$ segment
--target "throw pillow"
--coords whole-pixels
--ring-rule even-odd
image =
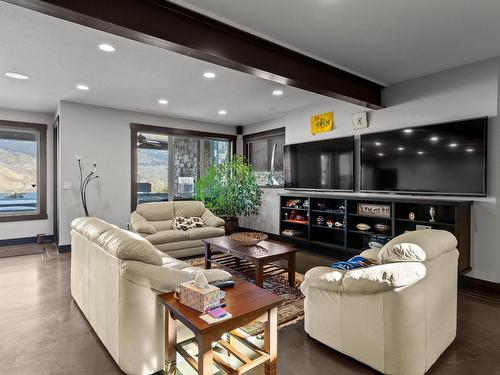
[[[172,225],[173,229],[187,231],[188,229],[200,227],[204,227],[205,225],[203,221],[200,217],[174,217]]]
[[[426,253],[419,245],[411,243],[400,243],[390,247],[385,247],[379,252],[378,257],[378,263],[382,264],[386,263],[407,262],[424,262],[426,259]]]

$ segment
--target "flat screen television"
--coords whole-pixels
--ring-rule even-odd
[[[354,191],[354,137],[349,137],[297,144],[285,145],[285,188],[290,189],[319,190],[340,191]]]
[[[487,134],[487,118],[476,119],[409,128],[371,134],[361,135],[361,177],[360,190],[367,192],[391,192],[402,193],[486,196],[486,156]]]

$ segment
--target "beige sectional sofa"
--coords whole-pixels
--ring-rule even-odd
[[[159,250],[177,258],[199,255],[204,254],[204,248],[201,239],[223,236],[225,235],[224,222],[225,221],[213,214],[210,210],[206,209],[202,202],[194,201],[176,201],[172,202],[145,203],[137,206],[136,211],[132,212],[130,216],[130,229],[146,239]],[[200,217],[206,225],[200,228],[193,228],[186,231],[173,229],[173,221],[174,217]]]
[[[424,375],[455,338],[457,325],[457,281],[458,259],[457,240],[451,233],[441,230],[425,230],[406,233],[393,239],[380,251],[368,250],[359,255],[377,259],[379,265],[347,271],[337,270],[327,267],[316,267],[307,272],[301,288],[306,297],[304,302],[305,316],[305,330],[310,336],[335,349],[360,361],[385,374],[398,375]],[[400,260],[396,263],[386,263],[382,258],[394,251],[394,246],[400,244],[400,248],[416,243],[425,253],[418,262]]]
[[[163,370],[164,364],[164,307],[157,302],[157,295],[163,292],[172,291],[183,282],[192,280],[199,269],[165,254],[159,251],[144,238],[132,232],[120,229],[99,219],[91,218],[77,218],[72,222],[71,241],[72,250],[71,263],[71,294],[97,335],[121,369],[128,375],[144,375]],[[201,270],[209,281],[223,280],[231,277],[230,273],[220,270]]]

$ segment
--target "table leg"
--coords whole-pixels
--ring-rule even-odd
[[[295,285],[295,254],[290,254],[288,260],[288,277],[289,285],[292,287],[296,286]]]
[[[268,361],[265,362],[265,375],[276,375],[277,359],[277,317],[278,315],[276,307],[268,311],[268,318],[265,323],[264,330],[264,348],[265,352],[269,354],[270,357]]]
[[[255,277],[256,285],[259,287],[263,288],[264,276],[264,272],[263,268],[264,264],[263,262],[258,262],[254,265],[256,266],[255,271]]]
[[[166,373],[169,374],[175,374],[176,362],[176,352],[177,336],[175,320],[168,309],[165,309],[165,351]]]
[[[198,346],[198,375],[212,375],[212,361],[213,357],[212,348],[212,341],[206,337],[202,335],[202,336],[197,338]]]
[[[211,267],[211,256],[212,254],[211,249],[211,245],[207,243],[205,243],[205,269],[210,269]]]

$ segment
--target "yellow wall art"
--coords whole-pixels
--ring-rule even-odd
[[[311,116],[311,133],[314,135],[320,133],[331,131],[334,129],[334,117],[333,112],[328,112],[320,114]]]

